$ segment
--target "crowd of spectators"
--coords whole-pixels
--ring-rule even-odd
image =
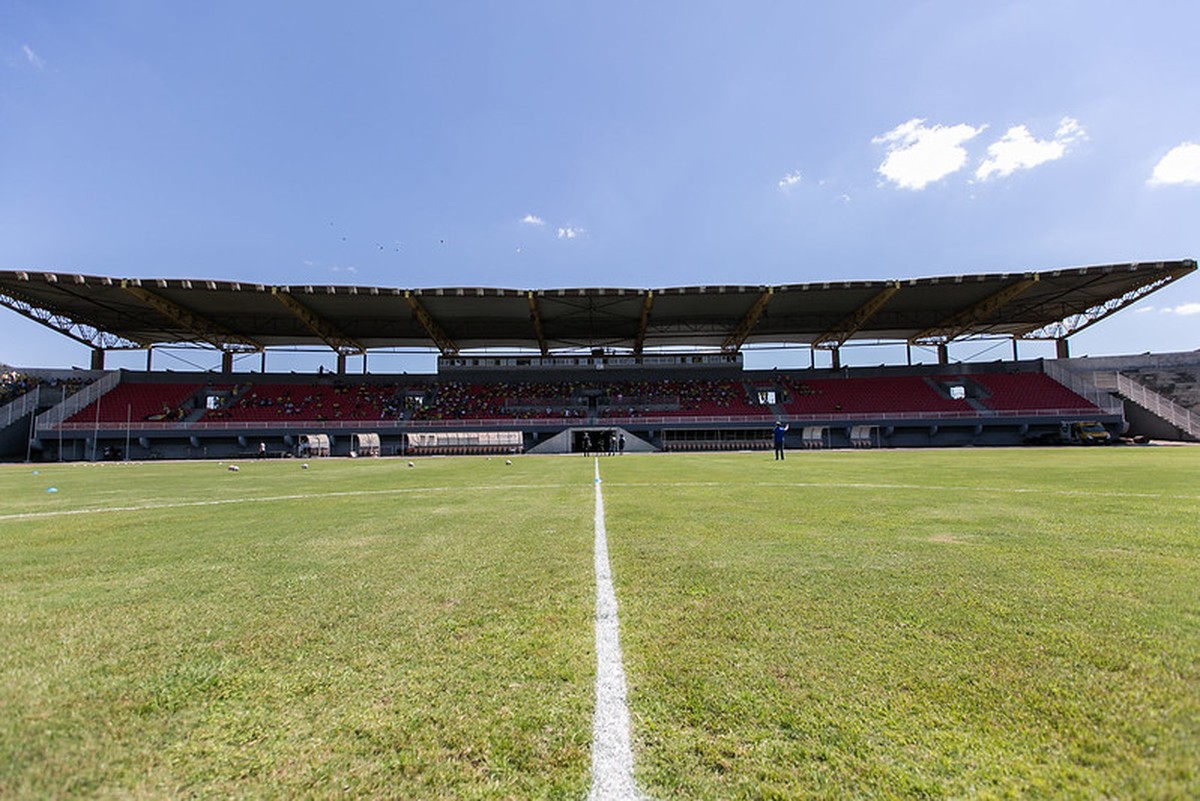
[[[492,419],[539,419],[562,418],[571,419],[586,418],[588,414],[589,395],[599,395],[602,385],[592,382],[561,381],[555,382],[507,382],[502,381],[489,384],[449,382],[438,385],[432,398],[414,412],[414,420]]]
[[[763,414],[763,407],[751,403],[745,386],[739,381],[704,379],[622,382],[607,385],[604,405],[599,409],[602,417],[630,417],[662,415],[704,415]]]
[[[84,386],[92,380],[76,377],[61,379],[56,377],[45,379],[25,373],[4,365],[0,365],[0,406],[4,405],[39,386],[53,389],[68,396],[72,395]]]
[[[29,391],[40,384],[40,379],[12,369],[4,367],[0,377],[0,405],[6,404]]]
[[[235,386],[231,391],[231,399],[224,407],[208,410],[205,418],[248,419],[264,419],[272,417],[293,417],[314,420],[358,419],[393,419],[401,416],[403,411],[397,385],[364,383],[351,386],[339,382],[330,386],[316,385],[273,385],[249,386],[245,391]]]
[[[631,417],[661,414],[754,414],[762,412],[762,407],[751,404],[745,387],[741,382],[729,380],[691,379],[687,380],[652,380],[605,382],[584,381],[465,383],[451,381],[439,384],[430,399],[413,413],[413,420],[586,418],[592,410],[598,417]]]

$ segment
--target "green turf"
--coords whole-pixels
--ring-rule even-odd
[[[640,783],[654,798],[1180,798],[1200,796],[1200,546],[1200,448],[1152,449],[794,453],[782,464],[767,456],[673,455],[667,482],[659,460],[606,462],[604,487],[611,556],[617,581]]]
[[[793,453],[780,465],[767,454],[625,456],[600,460],[640,783],[651,798],[1180,798],[1200,796],[1200,488],[1200,448],[1142,448]],[[593,679],[592,460],[521,457],[506,467],[502,459],[340,460],[249,462],[235,475],[216,463],[0,467],[0,797],[334,797],[583,799],[589,783]]]
[[[562,462],[554,473],[480,460],[424,460],[411,471],[400,461],[321,461],[305,472],[294,462],[250,463],[235,475],[214,464],[79,467],[5,468],[0,474],[0,514],[38,509],[346,492],[371,494],[0,521],[0,709],[0,797],[125,796],[582,798],[589,778],[592,676],[591,464]]]

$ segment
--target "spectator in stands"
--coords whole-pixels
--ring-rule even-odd
[[[784,423],[781,421],[776,421],[773,431],[773,436],[775,455],[775,460],[783,460],[785,457],[785,435],[789,428],[789,424]]]
[[[0,375],[0,405],[4,405],[19,396],[33,389],[41,383],[41,379],[12,369],[5,369]]]

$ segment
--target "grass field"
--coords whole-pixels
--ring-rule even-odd
[[[1200,447],[794,453],[778,464],[767,453],[601,458],[608,542],[618,598],[638,784],[649,798],[1188,798],[1200,794]],[[0,797],[204,797],[585,798],[588,794],[594,674],[593,461],[585,458],[521,457],[508,467],[502,459],[349,460],[251,462],[235,474],[215,463],[1,466],[0,493]]]

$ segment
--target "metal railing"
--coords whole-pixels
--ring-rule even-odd
[[[74,394],[68,396],[61,402],[37,417],[35,427],[38,433],[48,430],[59,431],[92,429],[96,427],[96,423],[80,424],[64,424],[63,421],[75,414],[118,385],[120,381],[120,372],[112,372],[84,387]],[[68,426],[80,426],[80,428],[68,428]]]
[[[592,427],[686,425],[759,424],[769,428],[776,417],[770,415],[662,416],[643,415],[582,418],[459,418],[452,420],[407,421],[392,419],[242,421],[207,421],[191,422],[135,421],[128,425],[129,429],[143,432],[286,431],[362,430],[411,431],[446,429],[511,429],[515,427]],[[923,412],[895,412],[812,414],[788,414],[785,419],[789,422],[862,423],[881,424],[900,421],[918,421],[933,424],[948,421],[987,421],[1022,418],[1062,418],[1091,419],[1097,416],[1096,406],[1027,410],[1000,410],[941,412],[934,414]],[[43,415],[39,420],[39,431],[90,431],[97,427],[94,422],[59,422],[55,419],[42,424]],[[100,421],[99,428],[106,431],[126,431],[126,421]]]
[[[21,419],[38,408],[41,389],[40,385],[18,397],[11,402],[0,408],[0,429],[6,428],[14,422]]]
[[[1094,372],[1093,378],[1097,387],[1114,391],[1137,405],[1189,434],[1196,439],[1200,439],[1200,416],[1177,404],[1165,396],[1158,393],[1118,372],[1106,372]]]
[[[1051,360],[1044,360],[1043,365],[1043,372],[1052,379],[1093,403],[1107,414],[1123,416],[1123,408],[1119,400],[1114,398],[1095,382],[1089,382],[1086,377],[1068,369]]]

